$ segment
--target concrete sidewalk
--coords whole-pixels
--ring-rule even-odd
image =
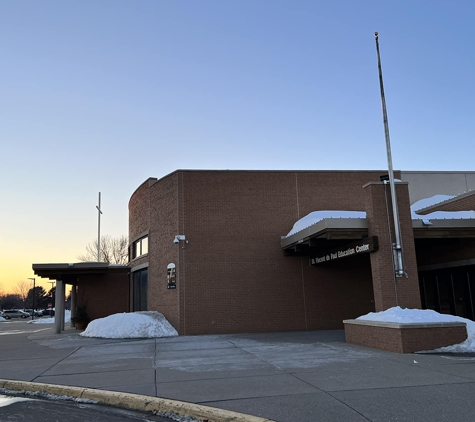
[[[0,378],[85,387],[141,394],[191,402],[254,415],[284,422],[345,421],[473,421],[475,412],[475,355],[400,355],[347,344],[342,331],[220,335],[138,340],[113,340],[81,338],[75,330],[56,335],[49,326],[14,322],[0,324]]]

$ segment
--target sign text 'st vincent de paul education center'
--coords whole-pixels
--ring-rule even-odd
[[[378,240],[377,236],[373,236],[365,239],[342,246],[342,247],[320,252],[319,256],[311,257],[310,260],[310,264],[313,266],[321,264],[327,262],[337,260],[339,259],[370,252],[378,250]]]

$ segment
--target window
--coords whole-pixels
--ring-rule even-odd
[[[148,268],[139,271],[133,272],[133,311],[147,311],[147,300],[148,278]]]
[[[135,241],[132,245],[132,259],[134,259],[138,257],[148,253],[148,236],[147,236]]]

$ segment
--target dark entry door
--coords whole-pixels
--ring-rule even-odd
[[[133,311],[147,311],[147,301],[148,279],[148,269],[143,269],[133,273]]]
[[[475,268],[471,267],[458,267],[427,271],[419,273],[419,277],[422,305],[423,309],[432,309],[438,312],[455,315],[474,320],[475,318],[474,308],[475,304],[474,300],[475,286]]]

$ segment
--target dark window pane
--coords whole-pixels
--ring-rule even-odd
[[[455,269],[452,274],[452,280],[454,292],[455,310],[455,314],[462,317],[472,319],[473,317],[472,309],[471,305],[469,285],[466,270],[459,270]]]
[[[434,274],[426,273],[422,277],[422,283],[421,281],[422,286],[421,293],[423,305],[423,308],[426,309],[438,310],[438,304],[437,289],[436,282]]]
[[[452,282],[450,274],[447,273],[443,274],[437,274],[437,282],[439,297],[440,313],[447,314],[451,314],[455,315],[455,308],[454,304],[453,293]]]

